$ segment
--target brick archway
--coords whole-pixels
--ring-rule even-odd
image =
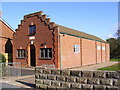
[[[37,50],[35,42],[33,43],[35,44],[30,44],[30,42],[27,46],[27,58],[28,66],[36,66],[37,65],[36,58],[37,54],[36,56],[37,52]],[[35,58],[34,62],[35,60],[34,65],[31,65],[31,58],[32,52],[31,54],[32,49],[31,51],[32,48],[35,55],[34,59]]]

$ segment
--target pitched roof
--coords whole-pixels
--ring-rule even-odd
[[[6,21],[1,18],[0,17],[0,21],[4,23],[10,30],[14,32],[14,30]]]
[[[69,28],[59,25],[56,25],[59,27],[60,33],[67,34],[73,36],[84,38],[97,41],[107,43],[107,42],[101,39],[100,38],[93,35],[92,35],[79,31]]]

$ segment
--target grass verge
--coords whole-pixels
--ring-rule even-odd
[[[106,67],[104,67],[97,70],[106,71],[119,71],[120,69],[120,63],[116,64],[110,66]]]
[[[120,59],[110,59],[110,61],[120,61]]]

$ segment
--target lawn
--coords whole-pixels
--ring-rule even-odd
[[[111,66],[105,67],[104,67],[97,70],[106,71],[116,71],[120,70],[120,63],[116,64],[115,64]]]
[[[110,59],[110,61],[120,61],[120,59]]]

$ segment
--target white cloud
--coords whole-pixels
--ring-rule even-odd
[[[102,37],[101,38],[105,40],[111,38],[116,38],[116,35],[114,33],[113,35],[111,34],[107,35],[106,35]]]
[[[116,30],[120,29],[120,23],[117,23],[113,25]]]
[[[108,35],[108,38],[114,38],[114,36],[112,35]]]

